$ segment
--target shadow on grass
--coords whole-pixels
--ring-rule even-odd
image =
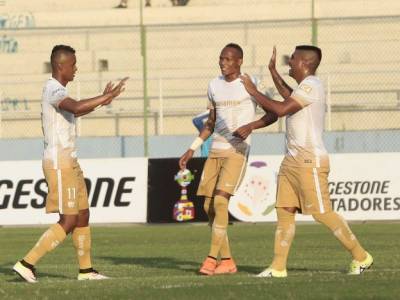
[[[341,272],[341,271],[345,272],[344,268],[343,270],[339,269],[322,267],[318,268],[319,267],[294,267],[292,268],[288,268],[288,271],[306,272]]]
[[[288,273],[294,272],[297,273],[302,273],[306,274],[313,273],[318,274],[322,273],[341,274],[345,274],[347,273],[343,270],[335,269],[326,269],[307,267],[309,268],[289,268],[287,269]],[[250,266],[238,265],[238,270],[243,273],[247,273],[250,275],[256,275],[262,272],[266,267],[264,266]]]
[[[178,259],[174,257],[120,257],[104,256],[100,256],[99,259],[103,259],[111,262],[116,265],[120,265],[124,264],[129,265],[138,265],[147,268],[167,269],[178,270],[191,273],[198,273],[199,267],[200,269],[201,262],[197,262]],[[258,266],[238,265],[239,272],[244,273],[253,274],[257,274],[263,270],[263,268]]]
[[[6,280],[4,281],[12,283],[17,282],[25,282],[19,275],[14,272],[12,268],[15,263],[16,262],[11,262],[0,265],[0,274],[3,274],[7,276],[12,276],[14,277]],[[40,277],[46,277],[58,279],[70,279],[70,277],[58,274],[41,272],[37,268],[36,272],[37,277],[40,281]]]
[[[248,273],[250,275],[254,275],[258,274],[264,270],[266,268],[263,266],[254,266],[242,265],[238,264],[237,267],[239,272],[244,273]]]
[[[120,265],[124,264],[129,265],[138,265],[147,268],[168,269],[181,270],[187,272],[197,272],[200,265],[198,262],[189,261],[185,260],[180,260],[173,257],[118,257],[104,256],[100,256],[99,259],[103,259],[112,262],[113,264]]]

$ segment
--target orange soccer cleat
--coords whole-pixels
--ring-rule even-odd
[[[233,274],[237,272],[237,268],[235,263],[233,259],[231,258],[227,259],[223,259],[217,267],[214,272],[215,275],[220,274]]]
[[[210,257],[207,257],[204,261],[199,271],[200,274],[205,275],[213,275],[217,266],[217,261],[214,259]]]

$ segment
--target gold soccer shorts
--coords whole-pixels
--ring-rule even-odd
[[[329,168],[317,168],[291,167],[282,165],[278,174],[277,197],[276,207],[297,207],[301,213],[306,215],[318,213],[323,213],[332,211],[332,209],[328,187],[328,180]]]
[[[76,161],[71,168],[53,169],[42,168],[48,185],[48,194],[46,200],[46,213],[58,213],[68,215],[74,215],[78,214],[79,210],[83,210],[89,208],[87,191],[82,171],[78,163]]]
[[[224,157],[211,157],[207,158],[203,171],[200,183],[198,188],[197,195],[202,196],[213,197],[215,190],[221,190],[232,195],[236,192],[244,176],[247,162],[246,156],[238,153],[231,153]]]

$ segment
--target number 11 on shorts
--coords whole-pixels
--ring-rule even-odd
[[[76,188],[74,187],[69,187],[67,188],[68,192],[68,199],[71,200],[75,200],[76,198]]]

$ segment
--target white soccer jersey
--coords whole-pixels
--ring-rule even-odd
[[[286,117],[286,144],[287,152],[283,163],[287,165],[306,167],[329,167],[329,163],[328,154],[325,148],[322,137],[324,128],[325,114],[326,105],[325,92],[323,85],[320,79],[315,76],[307,76],[292,93],[291,98],[295,99],[303,108],[297,112]]]
[[[240,127],[254,121],[257,103],[255,101],[246,90],[240,78],[238,78],[230,82],[226,81],[222,75],[210,81],[208,88],[208,92],[209,106],[216,108],[216,120],[211,148],[210,155],[223,155],[224,152],[235,150],[246,155],[248,155],[250,143],[250,136],[245,140],[233,136],[233,132]],[[256,80],[252,77],[252,81],[257,84]]]
[[[42,100],[42,125],[44,137],[44,153],[43,158],[45,167],[57,169],[61,168],[70,167],[72,162],[76,157],[76,152],[75,139],[76,135],[75,122],[75,118],[74,114],[64,110],[60,110],[58,106],[62,100],[68,97],[67,89],[59,82],[55,79],[51,77],[46,83],[43,89]]]

